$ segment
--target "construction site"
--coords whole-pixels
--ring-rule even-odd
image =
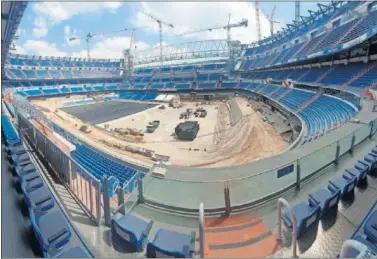
[[[84,103],[87,97],[73,95],[67,98],[61,97],[42,99],[35,99],[30,102],[45,114],[48,119],[72,135],[106,153],[111,154],[123,160],[144,165],[153,165],[157,160],[173,167],[220,167],[244,164],[279,154],[288,148],[293,141],[293,136],[286,133],[291,131],[290,127],[278,133],[279,129],[284,128],[284,118],[273,113],[266,111],[266,105],[243,97],[225,96],[211,101],[182,99],[174,103],[163,103],[154,101],[146,102],[123,100],[117,100],[105,101],[97,95],[94,102],[65,107],[67,102],[76,101]]]

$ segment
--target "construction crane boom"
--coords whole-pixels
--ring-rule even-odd
[[[174,28],[175,27],[171,24],[165,22],[160,19],[159,19],[152,15],[137,9],[137,11],[145,15],[154,20],[158,23],[159,29],[159,35],[160,53],[160,60],[161,66],[163,65],[163,61],[162,46],[162,25],[164,25],[168,27]]]
[[[90,58],[90,42],[92,38],[97,36],[104,35],[108,34],[121,32],[126,31],[130,31],[131,29],[133,33],[138,28],[134,28],[130,29],[126,28],[125,29],[109,31],[107,32],[87,33],[87,35],[79,37],[74,36],[69,38],[69,41],[72,41],[80,39],[85,39],[87,44],[87,56],[89,60]]]

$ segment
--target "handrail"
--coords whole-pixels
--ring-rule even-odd
[[[287,200],[283,198],[279,198],[278,200],[277,207],[277,229],[278,233],[277,234],[277,238],[278,242],[281,242],[282,238],[282,223],[281,225],[282,218],[281,220],[282,212],[281,213],[282,209],[283,206],[287,208],[287,210],[291,210],[291,207]],[[292,229],[293,227],[292,234],[292,256],[293,258],[297,258],[297,225],[296,218],[295,214],[291,211],[289,214],[292,222]]]

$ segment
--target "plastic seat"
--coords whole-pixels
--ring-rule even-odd
[[[316,205],[320,206],[321,210],[321,216],[325,215],[330,209],[337,206],[340,198],[340,189],[335,192],[331,192],[330,190],[321,189],[315,193],[309,194],[309,197],[308,202],[314,206]]]
[[[55,203],[52,194],[48,188],[46,187],[42,187],[38,189],[29,193],[24,193],[25,201],[28,206],[29,210],[32,210],[33,214],[36,218],[36,222],[38,222],[40,217],[45,214],[51,209],[53,208]]]
[[[193,249],[193,242],[195,238],[191,235],[184,234],[169,230],[163,229],[159,229],[155,235],[152,241],[148,243],[147,248],[147,257],[152,258],[172,257],[179,258],[187,258],[191,257],[191,252]]]
[[[64,215],[59,211],[53,211],[40,217],[39,222],[35,222],[35,218],[31,218],[31,220],[34,232],[40,245],[40,247],[45,257],[49,256],[53,256],[62,249],[64,245],[68,243],[71,237],[71,233],[70,228],[66,220]]]
[[[308,228],[319,218],[320,214],[320,206],[318,205],[309,204],[309,205],[304,202],[301,202],[295,206],[289,211],[283,214],[282,219],[284,223],[288,228],[292,228],[292,224],[290,216],[290,213],[294,213],[296,217],[297,229],[297,235],[298,237],[305,232],[307,228]]]
[[[330,190],[333,192],[335,192],[338,190],[342,191],[341,192],[341,198],[345,198],[346,197],[350,194],[353,193],[356,183],[357,178],[355,177],[350,178],[352,179],[346,179],[342,177],[329,181],[328,188]]]
[[[375,210],[368,218],[365,223],[363,228],[364,232],[369,240],[377,245],[377,210]]]
[[[125,242],[137,251],[141,251],[145,243],[146,238],[148,235],[153,224],[153,221],[147,222],[131,214],[126,214],[121,217],[117,219],[113,218],[112,220],[111,227],[112,234],[116,234]]]
[[[355,240],[363,244],[369,248],[369,249],[375,253],[377,253],[377,246],[364,238],[363,236],[359,235],[356,236],[352,239]],[[347,252],[347,258],[360,258],[360,251],[355,250],[357,249],[350,248]],[[339,256],[340,255],[336,256],[339,257]],[[373,258],[372,256],[371,258]]]
[[[17,146],[13,146],[8,149],[8,151],[7,151],[10,156],[15,155],[19,155],[25,153],[26,151],[23,145],[15,145]]]
[[[368,154],[368,155],[364,157],[364,161],[368,164],[369,168],[369,172],[370,174],[374,174],[377,173],[377,156],[376,156],[372,154]]]
[[[21,188],[24,194],[25,193],[29,193],[40,188],[44,186],[43,180],[37,172],[33,172],[23,177],[21,183]],[[38,174],[35,174],[36,173]]]
[[[26,153],[24,153],[22,154],[13,156],[11,160],[11,163],[15,166],[21,166],[27,164],[31,162],[30,160],[30,156]]]
[[[363,167],[362,169],[357,169],[355,166],[354,168],[346,169],[344,175],[343,173],[343,178],[345,178],[347,180],[352,180],[353,177],[356,177],[357,181],[357,185],[358,185],[366,180],[367,176],[368,169],[367,167]],[[362,167],[358,167],[360,168]]]
[[[29,163],[29,164],[23,166],[17,167],[15,169],[15,173],[20,177],[22,177],[28,174],[36,171],[36,169],[33,163]]]

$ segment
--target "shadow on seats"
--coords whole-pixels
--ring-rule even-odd
[[[126,242],[122,241],[122,239],[116,234],[111,234],[111,230],[108,230],[109,234],[107,235],[111,235],[111,240],[113,248],[118,252],[127,254],[128,253],[134,253],[138,252],[134,247],[130,245]]]
[[[307,251],[312,245],[316,239],[318,231],[319,220],[318,220],[310,226],[305,233],[303,233],[297,241],[298,247],[298,251],[301,253],[303,253]]]
[[[320,220],[323,231],[327,231],[332,228],[333,225],[335,224],[338,217],[338,213],[337,206],[335,206],[329,210]]]

